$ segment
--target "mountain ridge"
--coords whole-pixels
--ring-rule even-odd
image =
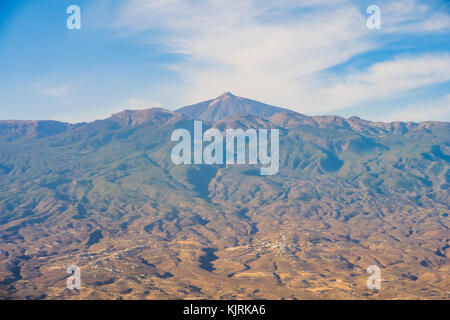
[[[379,135],[384,134],[404,134],[415,129],[429,129],[436,126],[449,126],[448,122],[433,121],[411,122],[396,121],[392,122],[384,122],[364,120],[356,116],[345,118],[333,115],[308,116],[288,109],[273,106],[249,99],[235,96],[231,92],[226,92],[216,98],[180,108],[174,111],[158,107],[138,110],[125,109],[106,118],[89,122],[71,123],[54,120],[0,120],[0,137],[9,140],[13,140],[24,137],[31,138],[57,135],[68,131],[85,127],[99,127],[108,126],[112,128],[117,127],[136,126],[146,123],[161,124],[190,119],[201,120],[218,125],[222,128],[226,124],[236,123],[249,117],[256,117],[287,128],[292,125],[302,124],[314,127],[328,127],[333,126],[343,128],[350,128],[355,131],[362,133]]]

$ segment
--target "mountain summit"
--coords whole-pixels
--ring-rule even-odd
[[[192,118],[207,121],[216,121],[221,120],[227,117],[239,114],[249,114],[263,118],[267,118],[276,113],[283,112],[292,112],[289,110],[265,104],[257,101],[236,96],[229,92],[227,92],[214,99],[209,100],[192,105],[183,107],[176,111]]]

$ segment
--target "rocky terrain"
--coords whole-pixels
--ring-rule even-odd
[[[5,299],[388,299],[450,299],[450,199],[450,124],[445,122],[406,122],[382,123],[366,121],[356,117],[346,119],[335,116],[307,116],[226,93],[218,98],[172,112],[159,108],[137,111],[126,110],[109,118],[88,123],[70,124],[53,121],[0,121],[0,298]],[[193,129],[193,119],[203,119],[204,128],[275,128],[280,130],[280,171],[274,176],[259,176],[259,165],[173,165],[170,159],[172,131],[177,128]],[[66,268],[75,264],[81,268],[81,290],[66,289]],[[366,286],[368,265],[381,267],[381,290],[369,290]]]

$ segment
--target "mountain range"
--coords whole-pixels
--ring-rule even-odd
[[[450,277],[449,249],[450,127],[449,122],[370,122],[357,117],[309,116],[225,93],[217,98],[171,111],[160,108],[134,111],[126,110],[102,120],[73,124],[54,121],[0,121],[0,297],[36,299],[149,299],[222,298],[241,299],[406,298],[449,299]],[[275,128],[280,130],[280,169],[277,175],[262,178],[256,165],[172,165],[170,133],[177,128],[193,129],[193,120],[203,120],[204,128]],[[66,288],[66,268],[70,265],[80,266],[82,276],[82,290],[74,291]],[[382,289],[373,291],[366,287],[368,265],[380,266],[382,274]]]

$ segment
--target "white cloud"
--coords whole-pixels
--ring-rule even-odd
[[[429,101],[425,101],[418,103],[406,106],[400,110],[395,110],[389,113],[375,117],[375,120],[386,121],[413,121],[417,122],[434,120],[435,121],[450,121],[450,94],[443,97]]]
[[[40,94],[51,97],[61,97],[66,95],[68,91],[68,86],[65,84],[53,86],[45,85],[40,82],[36,82],[33,86],[37,89]]]
[[[156,41],[165,46],[170,52],[184,55],[184,59],[169,66],[183,78],[184,87],[173,88],[182,101],[187,104],[214,97],[225,91],[307,113],[330,112],[377,99],[405,94],[410,90],[449,80],[449,56],[445,54],[435,54],[415,56],[403,56],[387,61],[376,63],[364,70],[349,70],[345,76],[338,76],[325,70],[341,64],[358,55],[383,45],[376,39],[379,35],[396,32],[416,33],[449,30],[449,16],[442,12],[434,12],[427,3],[413,0],[395,1],[380,1],[382,13],[382,30],[373,32],[366,28],[367,13],[357,8],[350,0],[321,1],[215,0],[204,1],[174,0],[130,0],[120,7],[116,17],[112,20],[122,35],[137,36],[144,42],[152,43]]]
[[[139,32],[153,29],[164,30],[168,33],[162,41],[172,52],[186,55],[184,62],[174,64],[170,67],[179,73],[186,83],[184,101],[194,102],[218,95],[227,90],[243,96],[254,97],[267,102],[294,107],[299,105],[304,82],[314,73],[344,62],[353,56],[366,51],[374,46],[364,37],[368,32],[365,26],[365,17],[355,8],[347,5],[341,0],[319,10],[307,10],[299,16],[289,17],[289,10],[300,7],[311,6],[311,2],[287,1],[276,2],[268,1],[178,1],[152,1],[133,0],[122,8],[120,16],[117,20],[120,27]]]
[[[128,101],[127,107],[130,107],[134,109],[141,109],[155,107],[161,107],[162,105],[161,103],[155,102],[149,102],[145,100],[140,99],[130,98]]]
[[[397,32],[410,33],[433,32],[442,32],[450,30],[450,15],[444,12],[438,12],[431,7],[433,1],[428,2],[413,0],[404,0],[400,1],[381,1],[382,19],[383,31],[389,33]]]
[[[394,60],[381,62],[373,65],[365,71],[356,71],[340,78],[333,77],[326,74],[314,83],[309,94],[305,94],[303,102],[307,105],[315,109],[316,112],[327,112],[344,108],[371,101],[394,97],[404,94],[413,89],[419,88],[438,83],[446,82],[450,80],[450,55],[446,54],[427,54],[419,56],[408,56],[398,57]],[[327,77],[333,80],[323,79]]]

